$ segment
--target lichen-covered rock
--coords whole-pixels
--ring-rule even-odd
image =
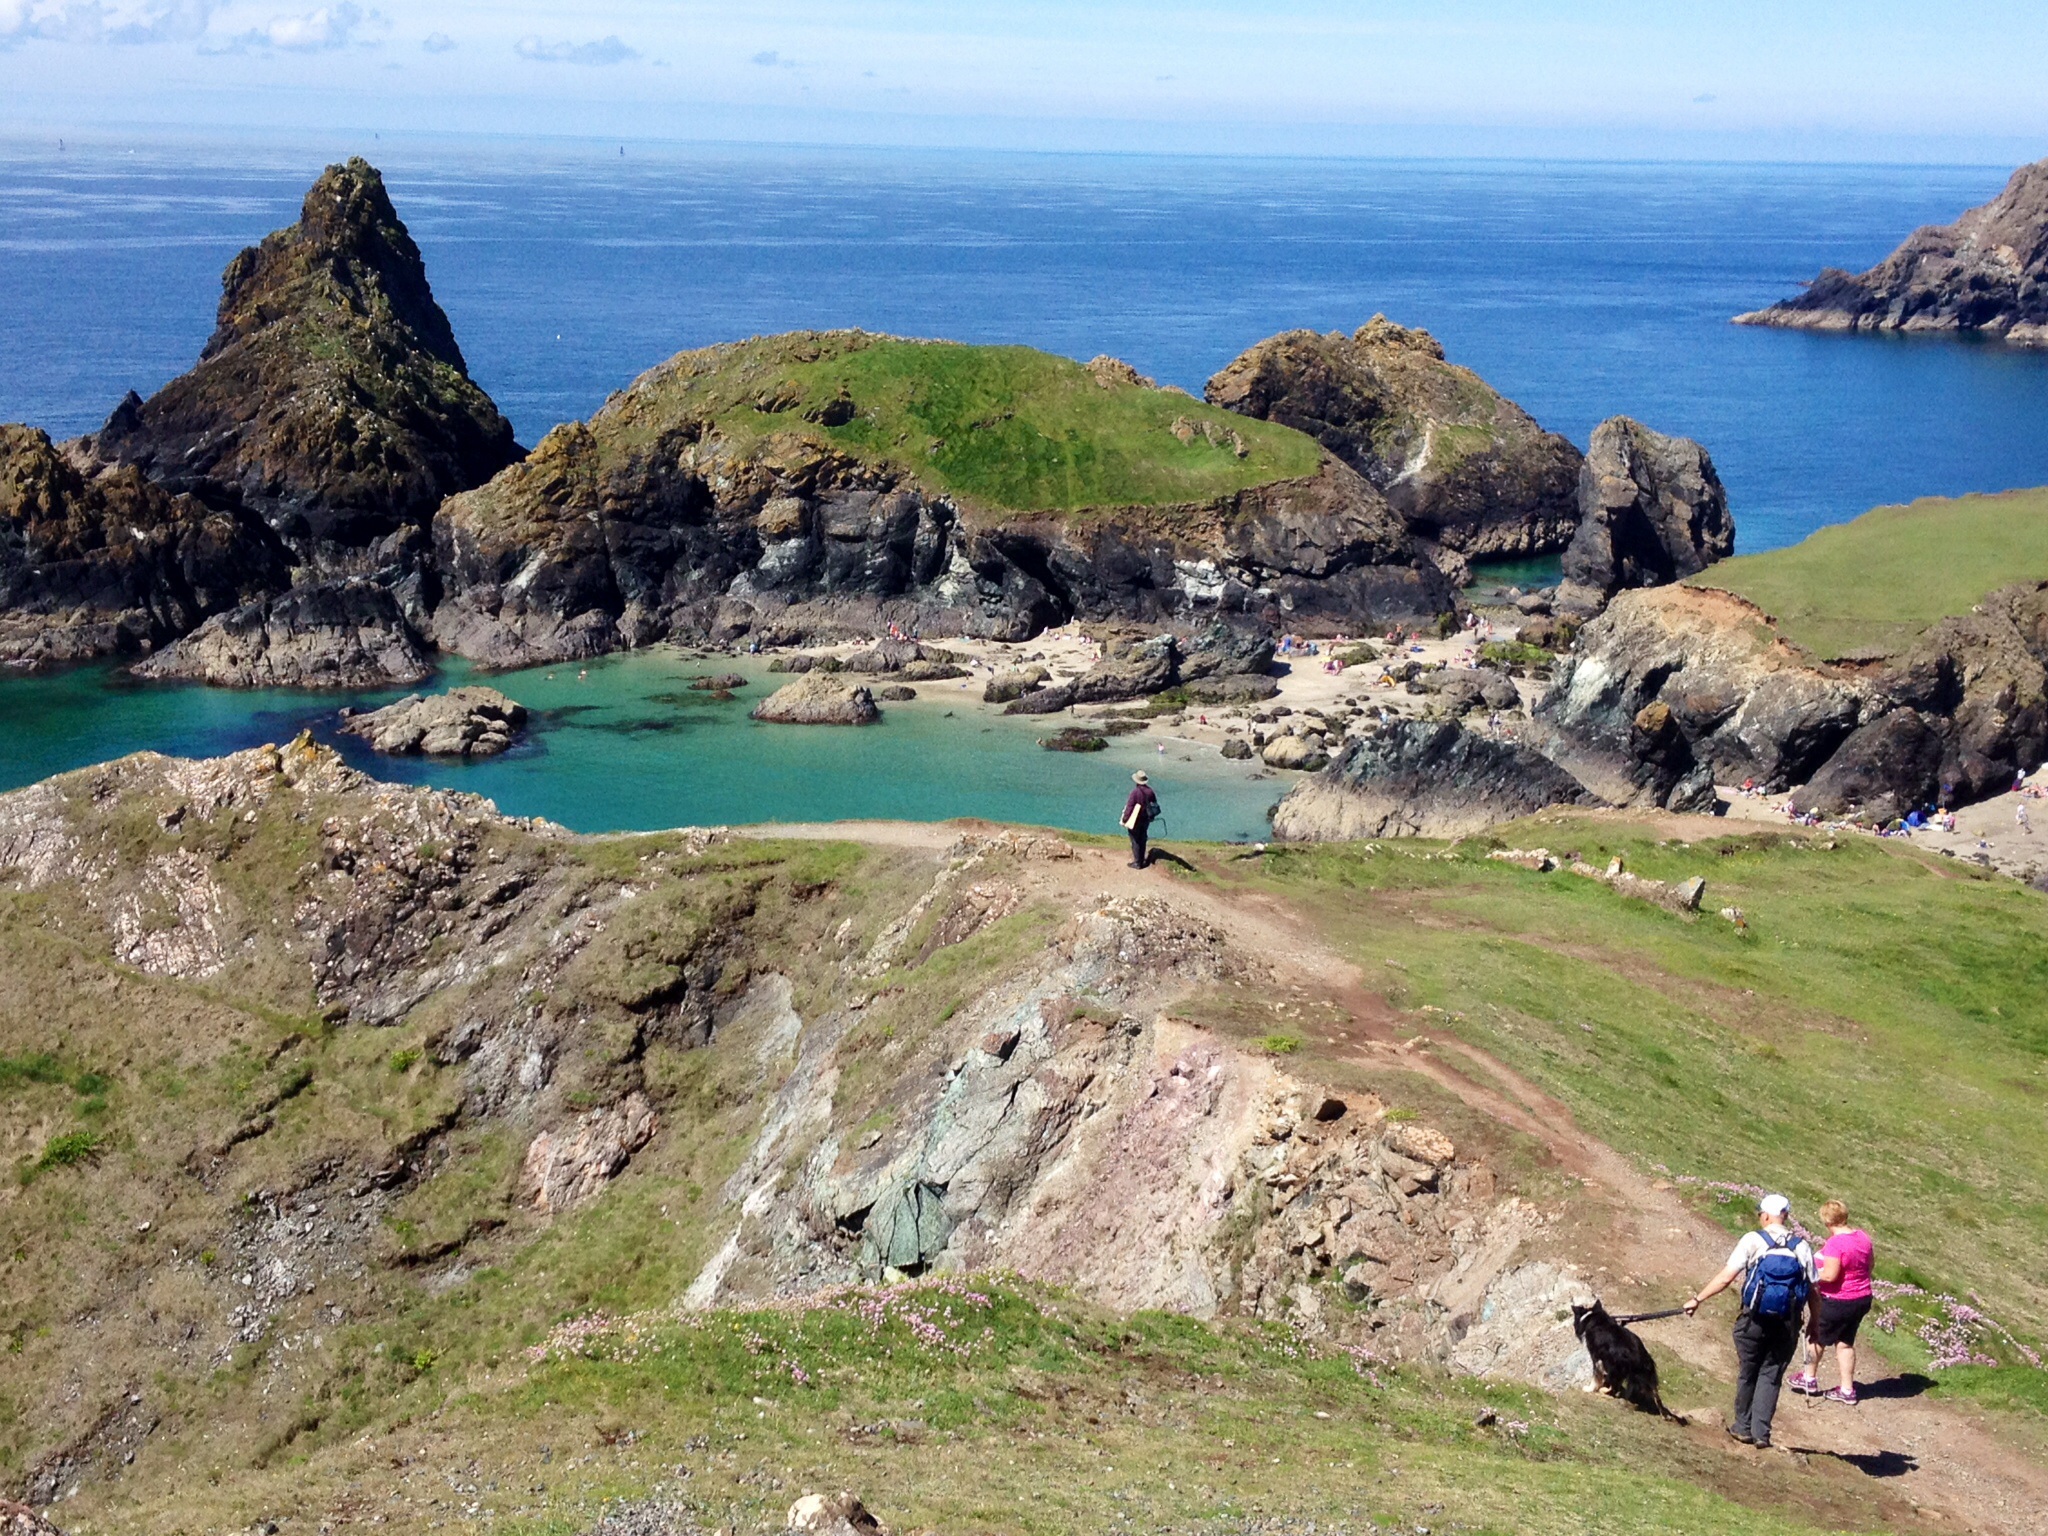
[[[772,723],[858,725],[872,723],[881,716],[869,687],[836,674],[812,672],[779,689],[751,711],[753,719]]]
[[[411,626],[391,588],[365,579],[296,587],[276,597],[254,601],[216,617],[132,669],[140,676],[159,679],[184,678],[230,687],[372,688],[423,681],[431,672],[426,644]]]
[[[192,496],[171,493],[131,468],[105,468],[53,444],[45,432],[24,426],[0,425],[0,663],[31,665],[105,655],[145,653],[182,635],[208,617],[289,582],[289,556],[268,529],[246,513],[211,509]]]
[[[1417,536],[1465,555],[1533,554],[1564,547],[1578,522],[1579,453],[1566,438],[1542,430],[1532,418],[1469,370],[1447,363],[1442,346],[1425,331],[1406,329],[1377,316],[1351,336],[1294,331],[1260,342],[1208,382],[1208,400],[1248,416],[1277,421],[1309,433],[1378,488]]]
[[[1292,788],[1280,803],[1273,820],[1274,836],[1293,842],[1400,836],[1457,837],[1555,805],[1594,805],[1598,799],[1570,774],[1530,747],[1476,734],[1453,722],[1396,720],[1366,735],[1349,739],[1322,773]]]
[[[1616,416],[1596,428],[1579,481],[1580,522],[1563,558],[1563,581],[1554,600],[1561,612],[1593,612],[1620,590],[1665,584],[1693,575],[1733,552],[1735,531],[1724,490],[1707,451],[1693,440],[1662,435],[1628,418]]]
[[[38,1511],[28,1506],[6,1499],[0,1499],[0,1536],[63,1536],[62,1532]]]
[[[412,695],[376,710],[348,716],[340,729],[366,739],[375,751],[393,755],[488,757],[507,751],[528,716],[524,707],[498,691],[484,686],[462,686],[434,696]]]
[[[96,454],[110,462],[138,465],[152,478],[222,506],[242,505],[260,514],[304,560],[350,568],[352,553],[403,526],[425,526],[444,497],[480,484],[519,456],[510,426],[468,373],[446,316],[430,292],[423,261],[374,168],[359,159],[328,167],[307,193],[299,222],[235,256],[224,273],[217,325],[196,366],[144,401],[130,394],[95,438]]]
[[[786,1520],[786,1536],[886,1536],[886,1530],[855,1495],[843,1491],[834,1495],[806,1494],[790,1507]]]
[[[1040,663],[1025,666],[1002,669],[994,673],[983,692],[983,701],[990,703],[1010,703],[1048,682],[1051,677],[1050,671]]]
[[[1739,324],[1818,330],[1982,333],[2022,344],[2048,345],[2048,159],[2017,169],[1998,198],[1963,214],[1953,225],[1922,227],[1882,263],[1858,276],[1833,267],[1822,272],[1800,296],[1736,317]]]

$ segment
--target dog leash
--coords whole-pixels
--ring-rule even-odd
[[[1645,1313],[1612,1317],[1611,1321],[1624,1326],[1643,1322],[1666,1319],[1686,1314],[1687,1309],[1683,1307]]]

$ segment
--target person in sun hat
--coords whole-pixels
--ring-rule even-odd
[[[1127,798],[1121,822],[1129,837],[1132,852],[1131,867],[1141,869],[1148,865],[1147,841],[1149,826],[1160,814],[1159,800],[1151,787],[1148,774],[1141,770],[1133,773],[1133,788]]]
[[[1741,1279],[1741,1307],[1733,1332],[1738,1365],[1730,1438],[1768,1449],[1773,1417],[1785,1373],[1799,1347],[1815,1268],[1810,1243],[1790,1229],[1791,1206],[1786,1196],[1772,1193],[1759,1200],[1759,1226],[1741,1237],[1723,1269],[1684,1305],[1686,1313],[1692,1316],[1703,1302]]]

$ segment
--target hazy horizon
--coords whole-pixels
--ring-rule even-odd
[[[1940,17],[1896,0],[1808,5],[1795,17],[1755,2],[1688,16],[1612,0],[1277,1],[1256,17],[1212,0],[1178,4],[1018,0],[1002,7],[880,0],[855,8],[809,0],[719,7],[696,0],[512,0],[403,0],[387,5],[246,0],[0,0],[0,130],[13,137],[156,131],[462,134],[661,141],[1232,155],[2009,164],[2048,154],[2048,95],[2038,88],[2038,59],[2048,55],[2048,8],[2002,0]]]

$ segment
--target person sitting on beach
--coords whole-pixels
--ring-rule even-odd
[[[1795,1392],[1851,1405],[1857,1402],[1855,1383],[1855,1343],[1859,1325],[1872,1307],[1874,1248],[1868,1234],[1849,1225],[1847,1208],[1840,1200],[1829,1200],[1820,1207],[1819,1218],[1831,1233],[1816,1258],[1816,1272],[1804,1370],[1786,1383]],[[1823,1394],[1816,1372],[1830,1345],[1835,1351],[1838,1370],[1838,1385]]]

